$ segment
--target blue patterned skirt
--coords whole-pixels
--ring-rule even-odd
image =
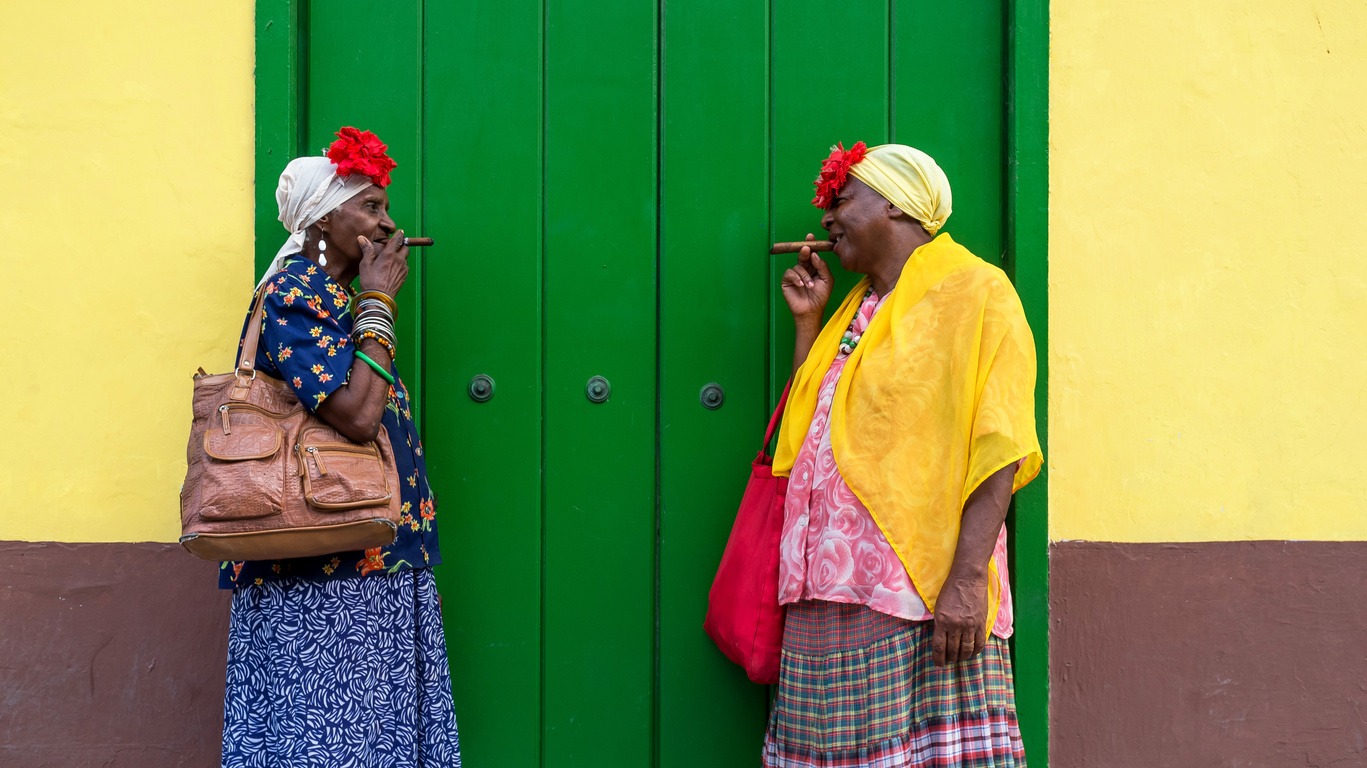
[[[459,768],[459,746],[438,596],[431,569],[415,570],[322,582],[293,579],[236,588],[232,602],[228,656],[222,766],[230,768]]]

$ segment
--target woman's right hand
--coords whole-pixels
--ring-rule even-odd
[[[829,268],[811,248],[803,247],[799,253],[797,264],[784,273],[781,283],[782,293],[796,321],[815,319],[819,322],[822,313],[833,292],[833,278]],[[810,232],[805,239],[814,241],[814,236]]]
[[[404,244],[404,232],[400,230],[389,237],[382,248],[377,248],[374,242],[363,236],[357,238],[362,254],[359,266],[359,283],[362,290],[380,291],[394,298],[406,280],[408,273],[408,261],[409,249]]]

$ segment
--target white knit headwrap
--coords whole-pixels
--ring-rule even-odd
[[[332,161],[322,156],[300,157],[290,162],[281,174],[276,192],[280,222],[291,233],[257,284],[257,290],[273,275],[281,269],[286,257],[302,252],[305,242],[305,230],[314,223],[360,192],[373,185],[369,178],[361,174],[339,177]]]

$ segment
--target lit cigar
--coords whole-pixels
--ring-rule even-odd
[[[404,237],[404,246],[411,247],[421,247],[434,245],[434,241],[433,238],[425,237]]]
[[[816,240],[812,241],[807,241],[785,242],[776,243],[771,247],[770,254],[777,254],[798,253],[804,247],[810,247],[813,251],[826,252],[831,252],[833,247],[832,242],[827,240]]]

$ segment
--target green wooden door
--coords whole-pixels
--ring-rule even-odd
[[[467,764],[498,768],[753,766],[758,760],[768,696],[721,656],[701,631],[706,596],[765,418],[791,364],[791,324],[775,286],[788,261],[768,258],[766,244],[819,230],[819,212],[809,205],[816,168],[834,141],[907,142],[927,150],[943,164],[956,190],[950,232],[985,258],[1000,260],[1006,240],[1004,12],[1001,0],[955,3],[694,0],[684,3],[596,0],[393,2],[262,0],[258,4],[258,161],[262,179],[272,179],[291,155],[325,148],[337,126],[351,124],[377,131],[399,163],[390,190],[394,220],[439,242],[418,255],[402,300],[401,372],[414,392],[441,513],[443,564],[439,569],[463,749]],[[274,252],[276,228],[270,184],[258,184],[261,257]],[[611,386],[607,402],[593,403],[585,391],[594,376]],[[469,388],[479,375],[492,381],[493,397],[477,403]],[[712,383],[725,394],[721,408],[705,408],[700,395]],[[1042,732],[1043,710],[1023,713],[1028,737]]]

